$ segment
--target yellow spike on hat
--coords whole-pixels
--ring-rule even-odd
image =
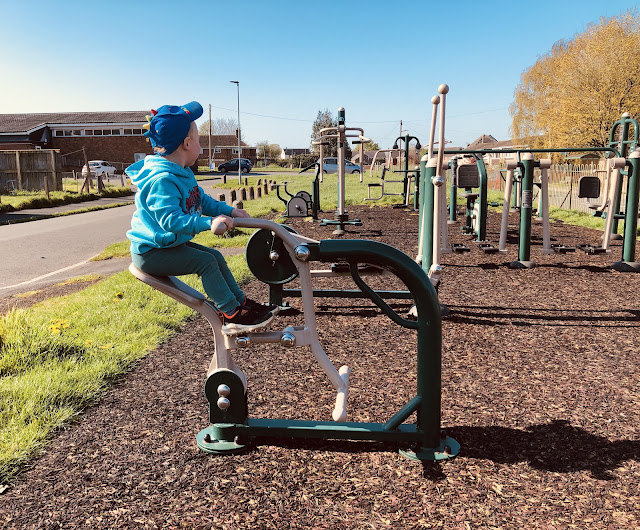
[[[152,116],[150,115],[146,115],[145,117],[148,122],[151,122],[152,120]]]
[[[150,123],[147,123],[142,126],[143,129],[150,130]]]

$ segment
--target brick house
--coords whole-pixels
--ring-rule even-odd
[[[144,136],[142,127],[147,121],[145,117],[148,111],[119,111],[113,112],[42,113],[34,114],[0,114],[0,150],[56,149],[61,153],[64,169],[80,169],[84,162],[82,148],[85,147],[88,160],[100,159],[112,162],[116,167],[123,168],[132,163],[140,156],[152,153],[151,147]]]
[[[238,156],[238,142],[237,135],[212,135],[211,139],[212,161],[217,165],[227,161]],[[199,165],[207,165],[209,157],[209,135],[200,135],[199,139],[202,152]],[[241,157],[249,159],[254,165],[257,159],[256,148],[248,145],[243,141],[240,141]]]

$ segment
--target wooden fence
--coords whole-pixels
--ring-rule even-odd
[[[549,206],[569,210],[575,210],[592,214],[593,210],[588,206],[595,204],[602,204],[604,199],[602,195],[605,189],[606,169],[607,160],[602,160],[587,164],[553,164],[548,172],[549,194]],[[601,185],[600,190],[601,196],[596,199],[590,199],[590,203],[585,198],[578,198],[579,181],[582,176],[596,176],[600,179]],[[504,190],[504,183],[499,170],[489,171],[488,178],[490,188]],[[534,175],[534,182],[539,182],[540,169],[536,169]],[[538,186],[534,186],[534,201],[537,205]],[[624,204],[626,191],[623,187],[622,196],[622,204]]]
[[[0,193],[15,190],[46,190],[51,191],[62,190],[62,166],[60,153],[56,150],[14,150],[0,151]]]

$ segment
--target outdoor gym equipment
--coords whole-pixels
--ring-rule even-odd
[[[466,199],[465,224],[462,228],[463,232],[476,235],[476,241],[480,249],[487,253],[495,252],[499,250],[486,242],[486,228],[488,201],[488,183],[486,167],[481,157],[474,155],[474,164],[457,164],[457,157],[452,158],[449,164],[452,174],[450,205],[450,220],[455,221],[456,217],[457,189],[465,189],[461,196]],[[472,192],[475,188],[478,192]]]
[[[395,173],[403,173],[403,189],[404,199],[403,203],[407,206],[409,206],[411,179],[415,178],[418,182],[419,178],[419,174],[414,170],[409,170],[409,145],[412,140],[416,140],[416,152],[418,152],[422,147],[418,138],[405,133],[405,135],[397,137],[392,148],[397,151],[398,147],[398,141],[403,142],[405,155],[404,160],[404,169],[400,170],[394,170]],[[419,203],[419,182],[416,183],[415,188],[414,207],[417,211]]]
[[[287,186],[290,182],[286,181],[276,184],[276,193],[278,197],[286,206],[285,217],[306,217],[311,216],[314,220],[318,220],[318,213],[320,210],[320,190],[319,186],[320,164],[316,162],[301,170],[299,174],[313,167],[316,167],[316,173],[313,181],[311,194],[305,190],[301,190],[294,195],[287,190]],[[289,198],[287,199],[280,195],[281,187]]]
[[[428,153],[422,157],[418,193],[420,201],[419,214],[419,246],[416,261],[422,264],[423,270],[427,271],[431,281],[436,287],[439,283],[442,270],[440,263],[441,252],[450,252],[447,233],[446,212],[446,177],[446,170],[449,165],[444,163],[445,98],[450,88],[445,84],[441,84],[438,89],[440,96],[433,96],[431,100],[433,105]],[[435,138],[436,119],[439,105],[440,109],[438,154],[433,158]]]
[[[637,120],[631,118],[629,112],[622,113],[621,119],[615,122],[612,126],[610,133],[608,146],[617,150],[619,156],[623,158],[628,158],[630,153],[634,152],[639,144],[640,127]],[[621,239],[617,232],[619,219],[624,217],[621,212],[622,179],[620,179],[614,193],[613,210],[612,210],[615,217],[613,225],[611,227],[612,230],[611,239]],[[624,168],[621,172],[622,176],[629,176]],[[630,137],[630,127],[633,126],[633,138]],[[605,191],[605,198],[607,196]]]
[[[345,122],[345,109],[341,106],[338,110],[338,123],[337,127],[324,128],[319,131],[320,137],[311,142],[315,145],[320,145],[320,162],[322,165],[323,155],[322,147],[326,144],[326,140],[332,138],[337,138],[338,180],[338,195],[337,208],[335,216],[335,220],[322,220],[319,226],[334,225],[339,227],[332,233],[336,235],[343,235],[345,225],[352,225],[361,226],[362,222],[358,219],[349,220],[348,212],[345,209],[345,145],[346,139],[355,137],[359,139],[351,143],[360,144],[360,160],[363,160],[363,144],[371,141],[364,136],[364,129],[355,127],[346,127]],[[348,134],[349,131],[359,131],[361,134]],[[320,170],[322,174],[322,166]]]
[[[385,176],[390,171],[385,164],[383,167],[380,183],[367,183],[368,197],[364,200],[379,200],[386,196],[399,196],[403,197],[403,205],[406,201],[405,196],[406,187],[404,184],[406,179],[396,180],[391,180]],[[370,168],[370,177],[373,177],[373,169],[377,158],[380,153],[387,153],[397,151],[397,149],[382,149],[376,151],[372,160]],[[403,192],[389,192],[385,191],[385,185],[394,183],[403,183]],[[371,187],[380,187],[380,197],[371,197]],[[361,183],[362,181],[362,171],[361,173]]]
[[[231,454],[249,450],[253,439],[259,437],[312,438],[389,441],[407,444],[400,453],[409,458],[420,460],[442,460],[455,457],[459,451],[460,445],[441,430],[441,315],[436,293],[420,267],[405,254],[390,246],[377,242],[361,240],[332,240],[316,241],[291,232],[285,226],[263,219],[233,218],[234,227],[260,229],[253,235],[247,248],[247,261],[250,268],[275,281],[292,276],[300,276],[304,326],[286,326],[283,331],[258,331],[233,335],[222,335],[222,324],[215,309],[201,293],[173,277],[156,277],[143,273],[132,264],[129,269],[138,279],[199,312],[207,319],[213,330],[215,351],[207,372],[205,394],[209,402],[209,420],[211,424],[197,435],[198,447],[208,453]],[[388,317],[403,327],[417,330],[417,391],[415,396],[383,424],[346,422],[348,385],[350,370],[347,366],[336,369],[322,348],[317,335],[310,267],[310,261],[347,263],[354,281]],[[263,343],[279,344],[285,347],[308,347],[337,393],[332,416],[334,422],[249,418],[247,399],[247,377],[232,359],[233,350]],[[360,263],[369,263],[382,267],[399,278],[408,287],[417,307],[418,321],[405,320],[393,311],[361,278],[358,271]],[[415,424],[404,423],[415,411],[417,419]],[[272,267],[264,267],[264,263],[272,263]]]

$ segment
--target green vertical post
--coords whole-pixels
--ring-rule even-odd
[[[625,208],[624,235],[622,261],[614,263],[611,267],[616,270],[624,272],[640,272],[640,263],[635,262],[635,251],[637,232],[637,223],[640,188],[639,184],[640,174],[640,153],[637,149],[628,158],[629,166],[628,173],[627,200]]]
[[[479,204],[479,228],[477,236],[477,241],[482,242],[486,240],[486,232],[488,193],[488,180],[486,166],[482,158],[477,159],[477,164],[479,171],[479,198],[478,196]]]
[[[436,174],[436,166],[437,162],[435,157],[427,162],[427,154],[421,158],[421,197],[423,198],[421,210],[422,218],[421,226],[423,229],[421,234],[422,244],[422,267],[424,271],[428,273],[433,263],[433,226],[434,204],[434,187],[431,180]]]
[[[530,259],[531,218],[532,214],[533,183],[534,161],[532,153],[526,153],[522,156],[523,176],[521,184],[521,199],[520,220],[519,243],[519,259],[510,264],[510,268],[532,268],[536,266]]]
[[[404,146],[405,156],[404,163],[403,194],[403,203],[406,204],[408,199],[407,192],[408,194],[408,187],[407,189],[408,179],[409,155],[409,141],[410,137],[409,134],[405,134],[404,139]]]
[[[622,134],[620,140],[620,156],[627,159],[628,147],[627,139],[628,141],[629,127],[631,122],[630,119],[623,114],[623,117],[617,122],[616,122],[612,128],[610,138],[610,145],[613,140],[614,132],[618,125],[622,125]],[[613,214],[616,215],[620,213],[622,186],[623,179],[621,177],[618,181],[615,198],[615,202],[613,210]],[[612,233],[617,235],[619,219],[614,217],[612,231]],[[625,234],[626,232],[626,220],[625,222]]]

